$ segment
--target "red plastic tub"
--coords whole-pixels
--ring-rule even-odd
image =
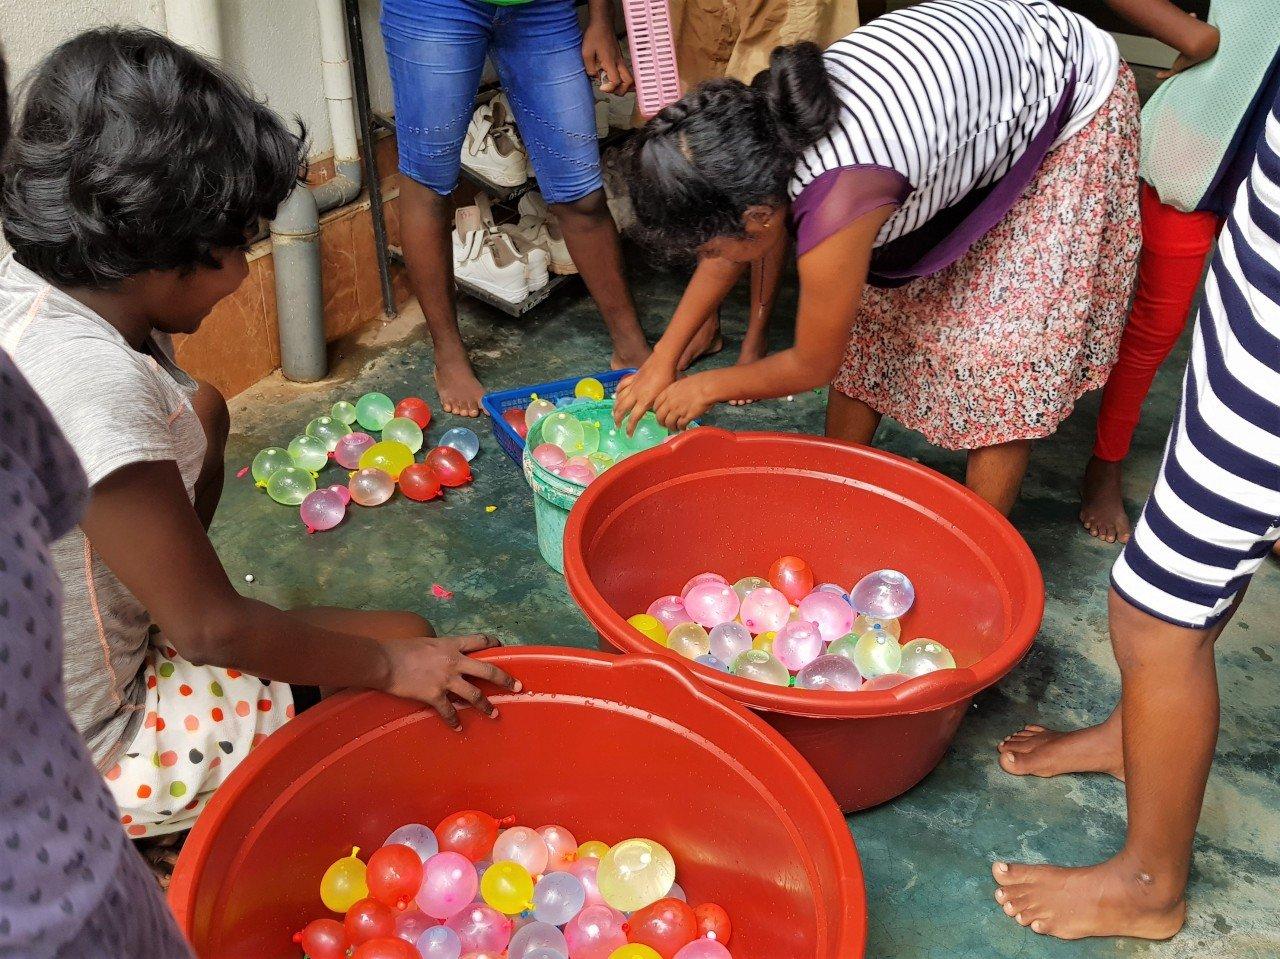
[[[917,588],[917,602],[904,621],[904,637],[930,636],[951,648],[961,669],[931,674],[892,690],[863,693],[814,693],[742,680],[681,659],[704,683],[759,711],[810,761],[846,812],[863,809],[894,798],[923,779],[943,757],[974,694],[1003,677],[1028,650],[1044,614],[1043,580],[1029,548],[1005,518],[966,488],[925,467],[889,453],[817,437],[698,428],[614,467],[587,488],[571,513],[565,535],[565,571],[571,593],[608,646],[627,652],[657,652],[679,659],[630,628],[624,620],[702,571],[717,571],[730,579],[763,574],[781,554],[807,558],[819,582],[832,581],[848,587],[866,573],[886,566],[906,572]]]
[[[716,901],[730,911],[735,927],[731,948],[735,959],[846,959],[863,956],[866,918],[862,872],[848,828],[817,776],[784,740],[752,714],[659,658],[544,649],[509,649],[480,654],[524,681],[526,693],[494,697],[502,716],[493,722],[465,710],[463,736],[448,730],[434,714],[403,700],[371,692],[340,694],[300,716],[257,748],[219,790],[194,827],[175,870],[168,899],[201,959],[299,959],[290,936],[311,919],[326,914],[318,895],[319,880],[328,864],[358,844],[366,858],[397,826],[412,820],[434,825],[447,814],[467,807],[518,816],[526,824],[564,823],[580,838],[613,842],[642,834],[670,847],[692,902]]]

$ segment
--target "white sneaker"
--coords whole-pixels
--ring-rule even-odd
[[[549,281],[550,254],[543,248],[533,244],[520,235],[513,224],[498,225],[492,213],[491,198],[481,191],[476,195],[474,205],[458,208],[455,214],[455,230],[459,238],[478,230],[487,234],[491,242],[500,241],[509,244],[511,253],[525,262],[529,289],[533,291],[543,288]]]
[[[492,101],[477,108],[469,125],[461,152],[461,162],[465,168],[499,186],[512,187],[522,185],[528,178],[528,157],[511,127],[501,123],[495,123],[495,112],[501,120],[505,115],[504,105]]]
[[[453,233],[453,261],[455,277],[483,290],[509,303],[518,304],[528,296],[529,290],[526,264],[512,253],[507,245],[490,243],[487,232],[476,230],[462,237],[455,229]]]
[[[570,255],[559,227],[540,193],[536,191],[530,191],[520,198],[518,206],[520,217],[515,229],[527,242],[545,249],[550,256],[550,271],[558,275],[573,275],[579,272]]]

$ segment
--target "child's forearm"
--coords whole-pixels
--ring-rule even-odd
[[[1208,59],[1216,51],[1218,40],[1218,29],[1186,13],[1169,0],[1107,0],[1108,5],[1120,16],[1186,56],[1198,60]]]
[[[695,375],[704,379],[704,388],[710,403],[721,403],[736,399],[759,400],[776,398],[800,393],[828,385],[838,368],[827,362],[815,362],[807,359],[793,347],[748,364],[735,365]]]

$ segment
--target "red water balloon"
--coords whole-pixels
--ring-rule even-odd
[[[334,919],[325,918],[314,920],[294,936],[294,941],[299,944],[310,959],[345,959],[349,947],[348,938],[343,924]]]
[[[421,428],[425,430],[431,422],[432,412],[427,403],[418,397],[409,397],[402,400],[395,406],[394,411],[396,417],[408,418],[414,422]]]
[[[713,938],[722,944],[727,945],[732,935],[732,925],[727,911],[717,904],[711,903],[705,903],[695,907],[694,912],[698,928],[698,937],[703,938]]]
[[[402,939],[387,937],[380,937],[368,941],[359,946],[353,954],[352,959],[420,959],[420,955],[415,946]]]
[[[449,487],[457,487],[472,481],[472,475],[469,464],[461,452],[451,447],[435,447],[425,456],[425,464],[433,468],[444,486]]]
[[[398,480],[401,491],[407,498],[420,502],[424,502],[442,495],[442,486],[440,478],[433,467],[425,463],[416,463],[402,470]]]
[[[813,590],[815,582],[813,571],[805,560],[795,556],[783,556],[772,565],[768,573],[768,580],[774,587],[784,594],[793,605],[798,603]]]
[[[503,411],[502,416],[503,420],[514,430],[521,439],[527,439],[528,427],[525,421],[524,410],[516,408]]]
[[[366,868],[366,882],[371,896],[387,905],[399,910],[405,910],[411,904],[421,884],[423,872],[423,864],[416,852],[407,845],[391,844],[378,849],[370,856]]]
[[[672,959],[680,949],[698,937],[698,927],[694,910],[681,900],[668,897],[634,912],[623,926],[628,942],[646,945],[655,950],[664,959]]]
[[[515,824],[514,816],[501,821],[486,813],[473,810],[468,810],[453,814],[445,819],[436,827],[435,832],[441,852],[455,852],[476,863],[490,856],[500,828]]]
[[[350,944],[356,945],[381,937],[392,937],[395,933],[395,916],[393,910],[381,901],[372,897],[367,897],[356,902],[347,911],[344,921],[344,928]]]

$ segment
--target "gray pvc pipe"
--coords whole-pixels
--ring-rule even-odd
[[[320,214],[350,202],[359,194],[362,183],[360,163],[343,161],[337,164],[335,177],[313,189],[299,182],[280,207],[270,225],[274,263],[276,298],[282,372],[287,379],[297,382],[317,382],[327,375],[327,354],[323,318],[323,296],[320,249]]]

